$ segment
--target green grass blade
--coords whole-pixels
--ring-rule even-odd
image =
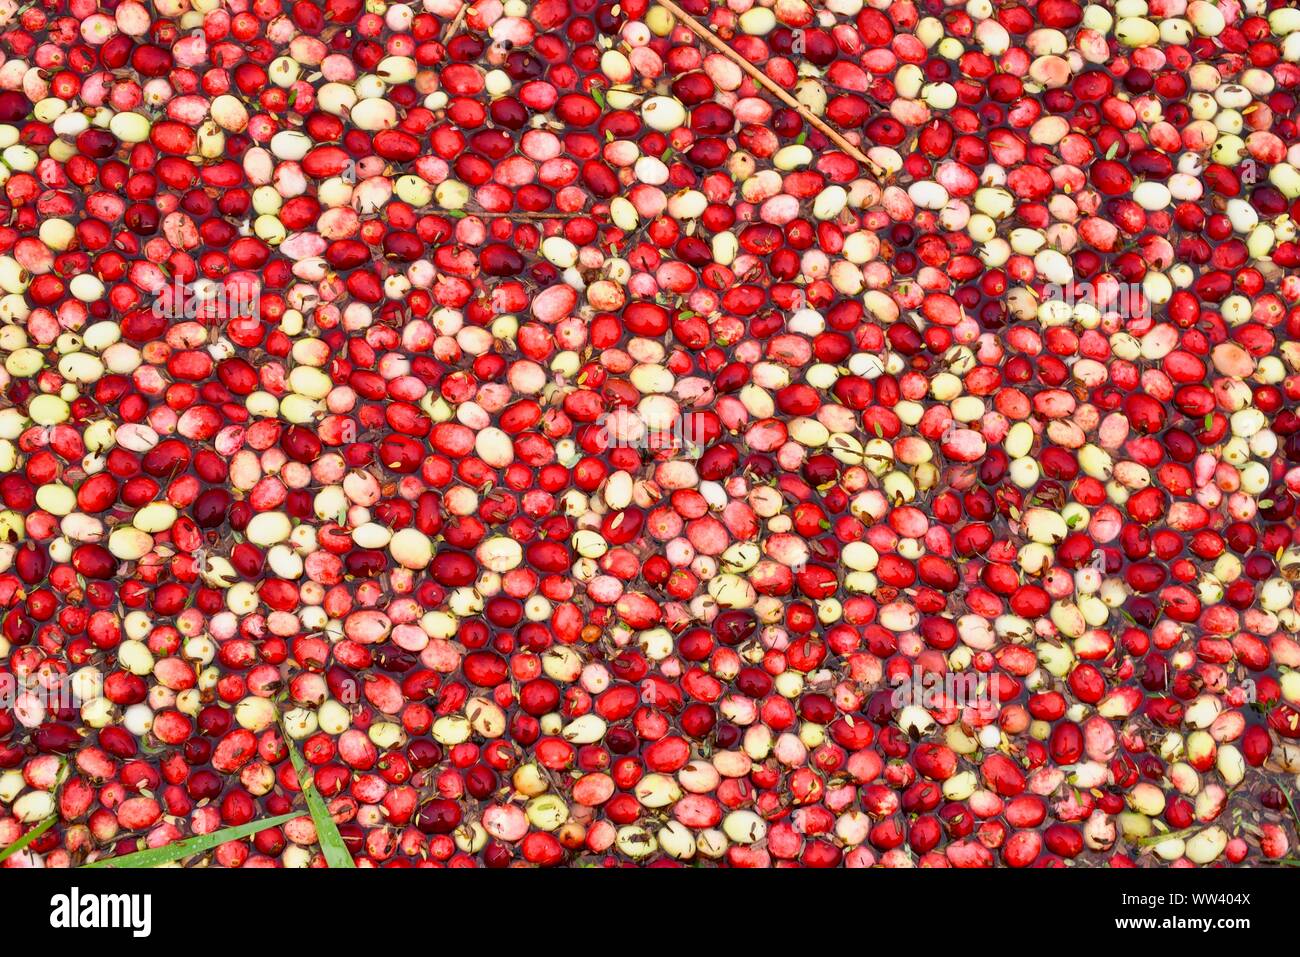
[[[1298,834],[1300,834],[1300,811],[1297,811],[1297,807],[1292,798],[1285,788],[1280,788],[1291,812],[1296,829]]]
[[[1194,826],[1182,829],[1156,833],[1139,839],[1136,843],[1140,846],[1145,847],[1155,846],[1166,841],[1186,838],[1205,828],[1208,825],[1194,825]]]
[[[150,868],[176,861],[213,848],[223,843],[248,837],[268,828],[277,826],[302,816],[299,811],[260,820],[187,839],[157,848],[149,849],[117,857],[112,857],[81,865],[85,868]]]
[[[294,741],[281,727],[282,734],[317,833],[317,839],[329,868],[354,868],[355,864],[341,836],[323,797],[315,787],[313,777]]]
[[[51,815],[7,847],[0,851],[0,862],[21,851],[37,839],[57,821],[57,815]]]

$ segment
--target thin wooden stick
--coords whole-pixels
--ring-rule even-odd
[[[442,41],[444,48],[456,34],[463,24],[468,14],[472,4],[470,0],[465,0],[443,36]]]
[[[669,11],[686,27],[720,53],[732,60],[754,80],[798,113],[848,155],[868,168],[875,177],[886,172],[837,131],[801,103],[684,10],[673,0],[653,0]]]

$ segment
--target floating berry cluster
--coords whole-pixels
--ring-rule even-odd
[[[1279,0],[678,0],[153,0],[0,0],[0,842],[6,867],[72,867],[211,835],[185,864],[325,867],[328,836],[359,866],[1170,866],[1293,863],[1300,747],[1300,541],[1295,512],[1300,489],[1300,9]]]

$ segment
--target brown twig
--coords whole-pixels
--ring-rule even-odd
[[[655,0],[692,32],[719,52],[733,61],[753,79],[800,115],[848,155],[865,166],[877,177],[886,172],[843,136],[747,60],[696,20],[673,0]]]
[[[442,39],[442,44],[445,47],[461,28],[470,10],[472,4],[469,0],[465,0],[445,32]]]

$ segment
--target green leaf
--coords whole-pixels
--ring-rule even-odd
[[[53,815],[43,820],[29,831],[4,849],[0,851],[0,862],[21,851],[37,839],[56,822],[58,816]]]
[[[457,219],[464,218],[468,215],[464,210],[458,209],[454,209],[450,210],[446,210],[444,215]]]
[[[1207,413],[1204,420],[1204,430],[1208,432],[1212,429],[1214,422],[1214,418],[1213,413]]]
[[[1119,148],[1119,140],[1113,142],[1106,152],[1105,157],[1106,160],[1112,160],[1117,153]]]
[[[605,97],[601,87],[597,85],[592,87],[590,92],[593,99],[602,111],[605,109],[606,103]]]
[[[80,865],[84,868],[150,868],[180,860],[211,849],[226,842],[245,838],[272,827],[278,826],[301,816],[301,812],[293,812],[198,836],[160,847],[144,850],[118,857],[111,857]]]
[[[807,139],[807,131],[803,129],[798,135],[795,142],[800,145],[804,144]]]
[[[330,868],[355,868],[350,852],[347,849],[323,797],[316,788],[311,774],[295,743],[281,725],[282,734],[317,833],[317,841]]]

